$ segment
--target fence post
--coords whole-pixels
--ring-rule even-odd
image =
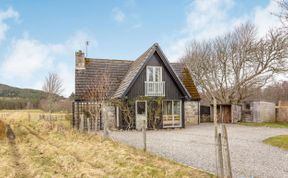
[[[94,131],[96,132],[98,129],[98,119],[100,116],[99,115],[101,114],[97,113],[94,115]]]
[[[218,136],[218,156],[219,162],[220,172],[220,176],[218,177],[222,177],[220,178],[224,177],[224,173],[223,160],[222,144],[221,137],[221,133],[219,133]]]
[[[215,96],[213,99],[213,113],[214,129],[214,134],[215,150],[215,157],[216,169],[217,177],[219,173],[218,160],[219,155],[218,154],[218,146],[219,148],[218,141],[218,133],[217,118],[217,102]]]
[[[90,129],[91,127],[90,123],[90,119],[91,118],[87,117],[87,127],[88,133],[90,133]]]
[[[104,136],[107,137],[108,137],[108,122],[107,124],[108,120],[108,111],[107,113],[106,109],[104,109]]]
[[[230,153],[228,139],[227,129],[225,125],[222,125],[223,140],[223,144],[225,155],[224,155],[226,160],[227,176],[227,178],[232,178],[232,171],[231,164]]]
[[[80,122],[79,129],[82,133],[84,130],[84,117],[82,113],[80,116]]]
[[[147,146],[146,137],[146,121],[147,120],[143,119],[142,131],[143,135],[143,149],[146,153]]]

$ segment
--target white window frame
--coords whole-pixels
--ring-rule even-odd
[[[171,101],[172,103],[172,112],[173,122],[173,126],[164,126],[164,124],[163,124],[163,128],[173,128],[182,127],[182,101],[180,100],[163,100],[162,103],[162,123],[163,123],[163,119],[164,113],[163,114],[164,110],[164,102]],[[176,101],[180,102],[180,125],[175,126],[174,119],[174,101]]]
[[[162,67],[160,66],[147,66],[146,69],[146,81],[151,82],[162,82]],[[160,77],[159,81],[156,81],[156,70],[157,68],[160,69]],[[147,69],[152,68],[152,70],[153,80],[151,81],[149,81],[149,71],[148,73],[149,70]]]

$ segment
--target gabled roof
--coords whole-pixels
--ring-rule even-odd
[[[191,97],[189,93],[170,65],[166,57],[158,44],[159,43],[154,43],[152,46],[133,62],[130,68],[122,82],[120,84],[119,88],[118,88],[113,96],[113,98],[120,98],[124,97],[137,79],[140,74],[144,68],[146,63],[147,63],[151,56],[156,52],[157,52],[160,57],[160,58],[176,83],[183,95],[187,97],[187,99],[190,99]]]
[[[185,72],[185,66],[179,63],[174,63],[170,65],[166,57],[160,47],[156,42],[147,50],[134,61],[126,60],[104,59],[99,59],[85,58],[85,70],[75,70],[75,93],[76,99],[81,99],[85,92],[91,83],[92,80],[98,80],[105,73],[109,73],[109,77],[111,85],[108,92],[109,97],[114,98],[123,98],[127,93],[135,82],[148,61],[148,60],[156,51],[165,66],[180,90],[187,99],[191,99],[196,100],[200,99],[199,94],[195,86],[191,76],[187,76],[187,72]]]
[[[153,44],[152,46],[136,59],[131,65],[128,71],[119,86],[119,88],[118,88],[113,96],[113,98],[119,98],[123,96],[123,95],[134,80],[136,80],[136,76],[139,72],[142,67],[143,67],[146,60],[154,53],[156,44]]]

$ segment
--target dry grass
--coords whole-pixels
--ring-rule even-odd
[[[4,121],[3,123],[0,119],[0,140],[4,140],[5,136],[5,126]]]
[[[212,175],[202,171],[178,164],[172,161],[167,160],[113,141],[109,139],[105,139],[98,135],[90,135],[84,134],[69,128],[69,121],[65,119],[53,122],[50,122],[37,119],[37,112],[30,115],[30,120],[28,120],[28,114],[24,112],[14,112],[4,121],[10,124],[16,135],[16,145],[7,143],[0,147],[0,177],[93,177],[184,177],[212,177]]]

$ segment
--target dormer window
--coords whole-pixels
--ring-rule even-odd
[[[147,66],[147,81],[150,82],[161,82],[162,80],[162,67],[158,66]]]

